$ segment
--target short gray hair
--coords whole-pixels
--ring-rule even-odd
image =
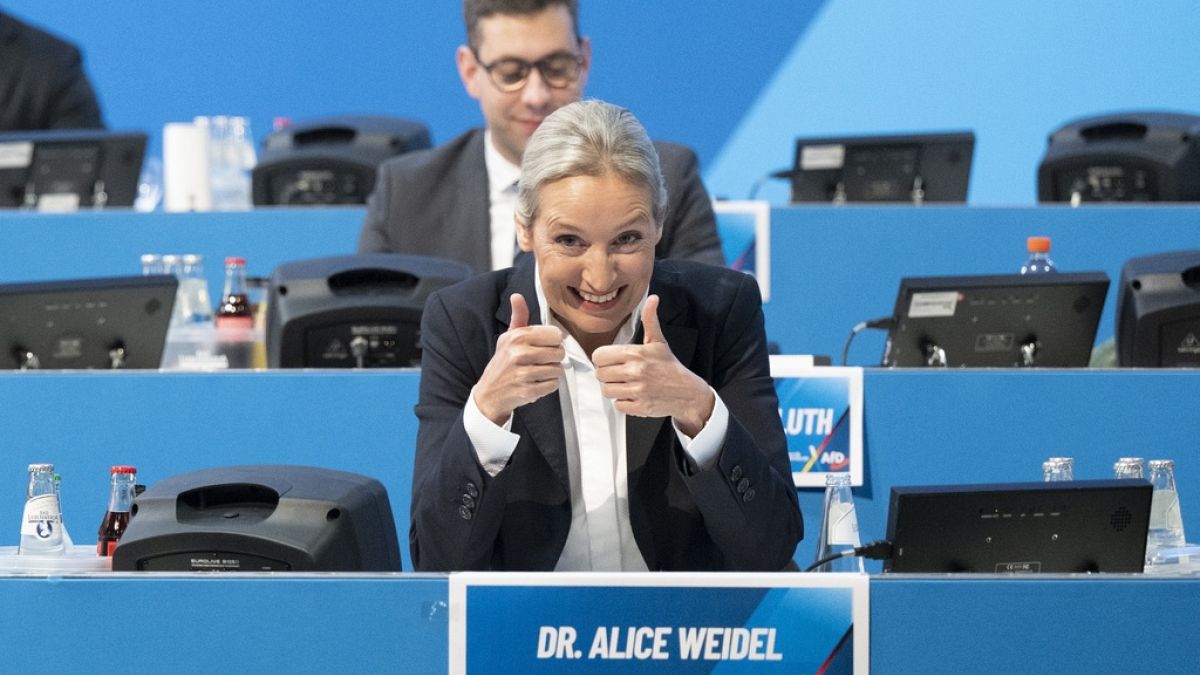
[[[667,209],[667,194],[662,177],[658,153],[643,127],[628,110],[599,100],[586,100],[569,104],[557,110],[545,119],[531,137],[523,154],[518,190],[516,213],[519,223],[526,227],[531,226],[537,216],[541,187],[565,178],[614,174],[635,186],[645,187],[650,194],[653,210],[652,215],[657,226],[662,227]]]

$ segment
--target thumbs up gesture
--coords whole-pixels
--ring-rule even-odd
[[[706,424],[716,401],[707,383],[677,360],[666,341],[658,317],[659,296],[650,294],[642,308],[643,340],[641,344],[603,346],[593,352],[592,359],[605,396],[614,400],[616,409],[627,414],[644,417],[672,417],[681,432],[693,438]]]
[[[561,362],[565,356],[562,331],[553,326],[529,325],[529,307],[521,294],[513,294],[510,298],[512,314],[508,330],[499,337],[495,351],[475,388],[475,403],[483,415],[498,425],[503,425],[517,407],[533,402],[557,390],[562,370]]]

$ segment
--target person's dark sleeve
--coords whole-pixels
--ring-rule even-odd
[[[375,253],[390,253],[397,252],[392,247],[388,233],[388,218],[390,196],[392,181],[392,170],[388,162],[383,162],[378,167],[374,188],[368,198],[366,214],[359,238],[357,249],[358,254]]]
[[[779,418],[777,397],[769,369],[761,302],[756,282],[747,275],[728,276],[738,287],[717,338],[712,385],[730,412],[725,441],[714,465],[702,470],[681,453],[681,468],[688,486],[702,514],[710,536],[733,570],[782,570],[791,562],[796,546],[803,536],[803,523],[790,469],[786,440]]]
[[[48,100],[49,106],[46,111],[44,129],[68,129],[105,128],[94,90],[83,69],[81,53],[73,47],[64,52],[64,56],[57,67],[54,84]]]
[[[699,175],[699,162],[694,152],[682,146],[674,146],[678,150],[670,163],[664,166],[669,202],[666,226],[671,232],[664,232],[664,245],[658,253],[660,257],[690,260],[720,266],[725,265],[711,200]]]
[[[418,571],[486,570],[490,568],[493,550],[503,517],[505,501],[502,478],[492,478],[481,465],[463,424],[463,406],[482,372],[487,350],[473,341],[491,339],[480,331],[458,327],[439,295],[435,293],[427,303],[422,319],[422,365],[419,400],[415,410],[419,423],[412,489],[410,547],[414,568]],[[474,344],[475,349],[467,350],[463,344]]]

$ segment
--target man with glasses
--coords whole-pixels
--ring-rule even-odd
[[[480,272],[511,267],[515,253],[514,213],[521,156],[531,135],[551,112],[582,97],[591,63],[590,39],[578,33],[578,0],[463,0],[468,42],[456,51],[457,68],[467,93],[479,102],[487,128],[472,130],[435,149],[402,155],[380,165],[358,247],[359,253],[388,252],[432,255],[461,260]],[[698,162],[691,150],[676,144],[655,142],[670,202],[656,256],[683,258],[719,265],[723,262],[710,199],[698,176]]]

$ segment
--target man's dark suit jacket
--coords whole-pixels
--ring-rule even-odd
[[[657,261],[649,289],[660,296],[659,315],[665,337],[677,359],[715,388],[731,413],[724,443],[713,466],[702,471],[681,447],[670,419],[627,417],[629,513],[635,539],[649,570],[784,570],[804,531],[767,358],[761,302],[755,280],[741,273],[687,261]],[[463,407],[510,322],[510,294],[519,291],[530,305],[531,324],[539,319],[532,260],[524,260],[514,268],[482,275],[434,294],[428,300],[422,322],[423,359],[417,415],[420,422],[413,479],[410,542],[415,569],[429,571],[484,570],[553,570],[563,549],[571,522],[571,503],[560,399],[557,392],[515,410],[511,430],[521,437],[506,467],[493,478],[482,468],[463,425]]]
[[[379,166],[374,190],[368,201],[368,210],[357,248],[359,253],[391,252],[437,256],[463,261],[478,273],[492,270],[490,243],[490,204],[482,128],[465,133],[439,148],[404,154],[386,161]],[[698,175],[698,160],[689,149],[675,144],[655,142],[670,202],[662,237],[656,249],[657,256],[689,259],[716,265],[724,264],[710,199]]]
[[[82,68],[80,52],[76,47],[46,32],[19,21],[8,15],[0,14],[0,130],[35,130],[103,127],[100,110],[93,90]]]

